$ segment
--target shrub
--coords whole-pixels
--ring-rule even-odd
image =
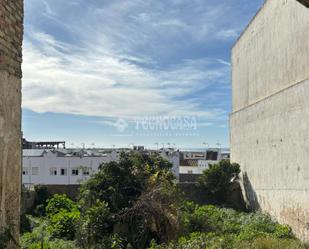
[[[195,233],[187,238],[180,238],[178,242],[175,242],[168,245],[157,245],[154,241],[151,245],[149,249],[306,249],[309,248],[303,245],[298,241],[290,239],[262,238],[257,239],[250,241],[245,242],[236,240],[231,236],[218,236],[211,233],[207,234]]]
[[[155,239],[156,241],[161,243],[170,241],[177,238],[179,236],[180,226],[180,215],[178,201],[178,193],[175,185],[168,181],[161,179],[160,181],[150,185],[137,200],[132,207],[125,210],[120,214],[120,222],[126,225],[128,229],[124,234],[133,247],[134,248],[147,248],[152,239]]]
[[[209,169],[205,170],[199,180],[199,187],[203,194],[205,194],[209,201],[215,204],[220,204],[218,205],[226,204],[227,200],[227,196],[230,192],[232,184],[231,179],[238,176],[240,172],[240,167],[237,163],[232,163],[228,160],[223,160],[218,163],[211,165]]]
[[[83,214],[78,223],[77,227],[77,231],[78,235],[77,238],[79,243],[84,246],[96,245],[105,241],[106,244],[106,237],[112,233],[113,226],[112,225],[112,216],[109,209],[107,203],[97,200],[97,202]]]
[[[46,186],[42,185],[35,185],[34,189],[36,194],[35,196],[34,203],[34,208],[35,206],[33,213],[37,216],[45,216],[45,208],[47,204],[47,201],[50,196],[50,195]]]
[[[237,244],[235,248],[240,249],[308,249],[308,247],[304,245],[300,242],[296,240],[290,239],[285,239],[271,238],[265,237],[267,238],[259,238],[254,240],[250,242],[242,242],[238,244]]]
[[[92,206],[98,200],[103,201],[107,203],[112,213],[116,213],[125,208],[133,206],[133,204],[146,188],[149,180],[152,176],[160,172],[167,172],[172,166],[172,164],[161,157],[157,155],[152,156],[135,153],[122,153],[119,160],[106,163],[102,166],[100,171],[92,176],[88,181],[83,184],[80,189],[80,198],[79,202],[82,208],[86,209]],[[165,176],[172,180],[173,177],[171,173]]]
[[[73,240],[75,237],[75,225],[77,221],[78,221],[80,217],[80,213],[77,207],[77,204],[70,199],[65,195],[54,195],[54,197],[49,200],[46,208],[46,212],[48,223],[48,228],[51,234],[54,238]]]
[[[289,226],[279,224],[273,221],[270,216],[260,212],[254,213],[248,213],[238,212],[231,209],[219,208],[211,205],[201,206],[195,204],[191,202],[188,202],[184,204],[182,211],[183,211],[182,219],[183,218],[184,229],[186,233],[199,232],[210,232],[218,234],[234,234],[240,240],[248,240],[267,235],[270,235],[277,238],[286,238],[284,239],[294,238],[291,230]]]
[[[50,232],[49,225],[49,221],[45,219],[41,218],[30,217],[30,220],[33,228],[32,232],[28,232],[23,234],[21,237],[21,249],[39,249],[43,248],[54,249],[78,249],[78,248],[73,241],[67,241],[60,239],[53,238],[52,234]]]
[[[53,238],[60,238],[69,240],[73,240],[75,237],[75,225],[79,218],[80,218],[80,214],[78,210],[70,211],[72,212],[64,211],[64,210],[54,215],[49,217],[49,227],[51,234]]]
[[[31,223],[29,219],[29,216],[31,215],[22,214],[20,220],[20,231],[21,233],[30,232],[31,230]]]
[[[106,235],[111,234],[115,231],[120,234],[123,238],[135,248],[145,248],[153,238],[160,241],[166,241],[175,234],[170,231],[179,231],[173,226],[178,224],[176,184],[174,182],[175,177],[170,171],[172,164],[158,155],[147,155],[133,152],[131,153],[122,153],[119,160],[107,163],[102,166],[98,173],[94,174],[87,182],[83,183],[80,189],[80,193],[79,204],[81,208],[81,219],[79,227],[79,233],[83,235],[78,236],[82,245],[89,244],[98,243],[102,240],[106,240]]]
[[[63,211],[67,211],[68,212],[72,211],[77,210],[77,204],[65,195],[61,195],[57,194],[52,198],[48,200],[46,208],[46,212],[47,216],[51,216]]]

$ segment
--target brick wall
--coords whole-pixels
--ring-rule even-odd
[[[22,75],[21,71],[22,53],[23,24],[23,0],[0,0],[0,232],[5,228],[10,228],[14,238],[18,242],[19,234],[20,212],[21,174],[21,83],[21,79]],[[11,241],[7,248],[15,248],[14,243]]]
[[[22,52],[21,48],[22,44],[23,32],[23,0],[1,0],[0,3],[0,70],[7,70],[11,74],[15,75],[21,79],[21,72]]]

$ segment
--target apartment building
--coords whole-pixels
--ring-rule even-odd
[[[122,151],[131,151],[128,149],[112,149],[108,150],[92,149],[23,149],[22,172],[22,182],[24,186],[29,187],[40,184],[45,185],[77,185],[88,179],[90,175],[97,172],[102,163],[118,160]],[[138,153],[159,153],[164,158],[173,164],[172,172],[178,177],[179,173],[179,152],[176,151],[166,150],[155,151],[143,150]]]

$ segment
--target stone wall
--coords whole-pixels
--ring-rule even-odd
[[[309,97],[309,9],[295,0],[268,0],[239,39],[232,51],[233,79],[233,112],[230,118],[231,161],[241,164],[243,188],[248,205],[253,209],[260,208],[269,213],[280,222],[290,224],[297,236],[304,240],[309,240]]]
[[[23,27],[23,0],[1,0],[0,3],[0,225],[2,230],[5,227],[10,227],[14,237],[18,240],[20,217],[21,168],[21,76],[22,49]],[[10,248],[14,247],[12,244]]]

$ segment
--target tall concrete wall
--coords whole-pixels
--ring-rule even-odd
[[[309,9],[295,0],[268,0],[244,32],[232,50],[233,80],[233,110],[230,119],[231,160],[240,164],[242,168],[242,182],[248,204],[254,209],[259,208],[271,214],[281,222],[291,225],[298,237],[304,240],[309,240]]]
[[[19,228],[21,177],[21,171],[20,167],[21,163],[21,72],[22,50],[23,24],[23,0],[1,0],[0,3],[0,227],[0,231],[6,228],[10,228],[15,238],[18,239]],[[12,248],[13,244],[8,247]]]

